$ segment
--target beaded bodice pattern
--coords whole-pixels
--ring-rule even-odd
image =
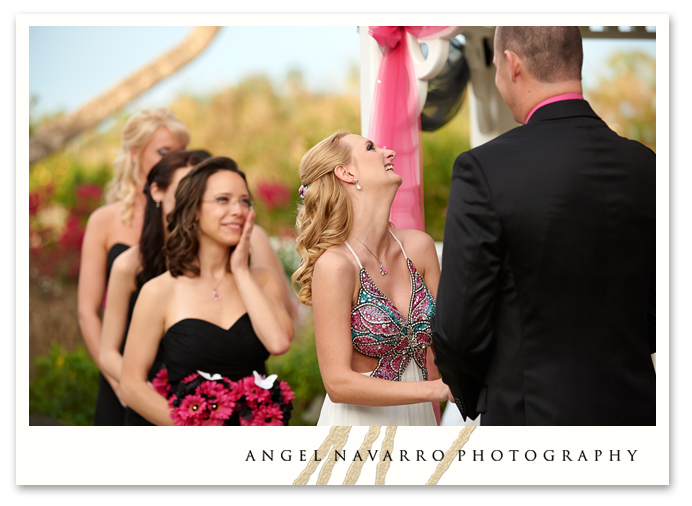
[[[361,287],[358,293],[356,306],[351,310],[351,328],[353,347],[364,355],[379,359],[377,366],[370,376],[398,382],[412,359],[422,371],[424,379],[428,378],[426,359],[427,348],[432,344],[432,334],[431,321],[435,311],[435,300],[410,259],[406,257],[407,264],[411,278],[412,291],[409,306],[408,318],[405,318],[389,299],[381,292],[367,272],[362,266],[359,274]]]

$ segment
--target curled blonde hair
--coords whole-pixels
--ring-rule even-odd
[[[312,305],[312,276],[316,260],[328,249],[343,243],[347,238],[351,230],[353,217],[352,206],[349,196],[334,172],[336,166],[350,164],[352,156],[351,146],[340,141],[350,132],[340,131],[323,140],[308,151],[302,158],[299,168],[299,176],[302,184],[310,187],[304,192],[303,203],[299,205],[296,223],[296,248],[301,258],[300,266],[292,276],[293,285],[297,282],[299,286],[298,301],[308,306]]]
[[[114,176],[107,188],[106,201],[110,203],[118,201],[122,202],[121,217],[122,222],[129,226],[132,219],[134,204],[137,193],[137,177],[142,153],[151,140],[156,130],[161,127],[167,128],[174,137],[185,146],[189,143],[189,133],[185,125],[170,112],[162,108],[152,108],[140,112],[130,117],[124,126],[121,137],[121,148],[114,162]],[[131,155],[131,148],[137,148],[137,155],[134,159]]]

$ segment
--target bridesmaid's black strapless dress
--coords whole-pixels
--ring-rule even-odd
[[[99,376],[99,385],[94,424],[100,426],[120,426],[125,424],[125,410],[108,382],[101,373]],[[107,273],[106,280],[109,279],[112,266],[116,258],[130,247],[128,245],[117,243],[109,250],[107,258]]]
[[[254,371],[266,376],[265,361],[270,355],[255,333],[247,313],[242,316],[227,330],[207,321],[193,318],[183,319],[171,326],[163,337],[160,348],[163,352],[163,360],[168,370],[168,377],[174,394],[177,390],[179,382],[189,375],[201,371],[211,374],[219,374],[233,381],[252,375]],[[239,425],[238,413],[234,413],[231,418],[231,425]]]
[[[125,407],[125,426],[153,426],[153,424],[140,415],[130,407]],[[153,364],[148,374],[148,381],[153,381],[157,372],[164,366],[163,359],[162,350],[160,346],[159,348]],[[139,293],[139,289],[131,295],[129,306],[127,325],[125,331],[125,337],[121,349],[121,353],[123,353],[126,339],[134,308]]]
[[[95,425],[107,425],[154,426],[135,411],[128,407],[123,410],[122,406],[102,373],[100,377],[96,419]],[[121,355],[124,351],[125,343],[135,304],[139,294],[139,289],[130,296],[126,328],[122,344],[120,349]],[[112,247],[108,256],[108,279],[115,258],[130,247],[119,243]],[[148,380],[152,381],[163,365],[161,348],[160,347],[153,364],[148,374]],[[119,422],[122,417],[123,422]]]

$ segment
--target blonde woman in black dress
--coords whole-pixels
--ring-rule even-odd
[[[99,353],[102,325],[101,313],[103,309],[107,283],[114,260],[131,246],[139,242],[143,223],[146,198],[142,191],[150,170],[165,154],[185,147],[189,141],[189,134],[185,125],[166,109],[148,109],[133,115],[126,123],[122,132],[121,149],[114,163],[114,175],[107,192],[107,204],[93,212],[86,225],[81,254],[78,290],[78,316],[81,333],[90,354],[100,368]],[[125,412],[119,382],[108,373],[101,373],[95,417],[95,425],[124,425]]]

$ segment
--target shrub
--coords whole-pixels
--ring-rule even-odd
[[[63,281],[77,281],[82,243],[88,217],[100,204],[103,192],[97,183],[83,182],[71,189],[74,194],[68,206],[57,198],[58,192],[51,186],[44,188],[39,187],[30,192],[29,198],[30,224],[29,230],[30,258],[30,265],[38,274]]]
[[[303,416],[316,396],[325,394],[318,363],[315,342],[314,331],[311,318],[293,340],[290,350],[283,355],[270,357],[267,363],[268,374],[277,374],[279,379],[287,382],[296,394],[293,403],[293,413],[289,425],[314,425],[316,421],[303,421]]]
[[[295,240],[293,237],[286,236],[282,237],[270,237],[270,241],[273,248],[277,254],[290,284],[291,275],[298,269],[300,261],[300,257],[296,250],[295,244]]]
[[[54,341],[49,357],[36,357],[34,364],[34,378],[29,381],[29,404],[30,416],[42,416],[65,422],[71,425],[93,425],[99,378],[99,370],[93,361],[82,347],[78,346],[74,352],[68,352]]]

